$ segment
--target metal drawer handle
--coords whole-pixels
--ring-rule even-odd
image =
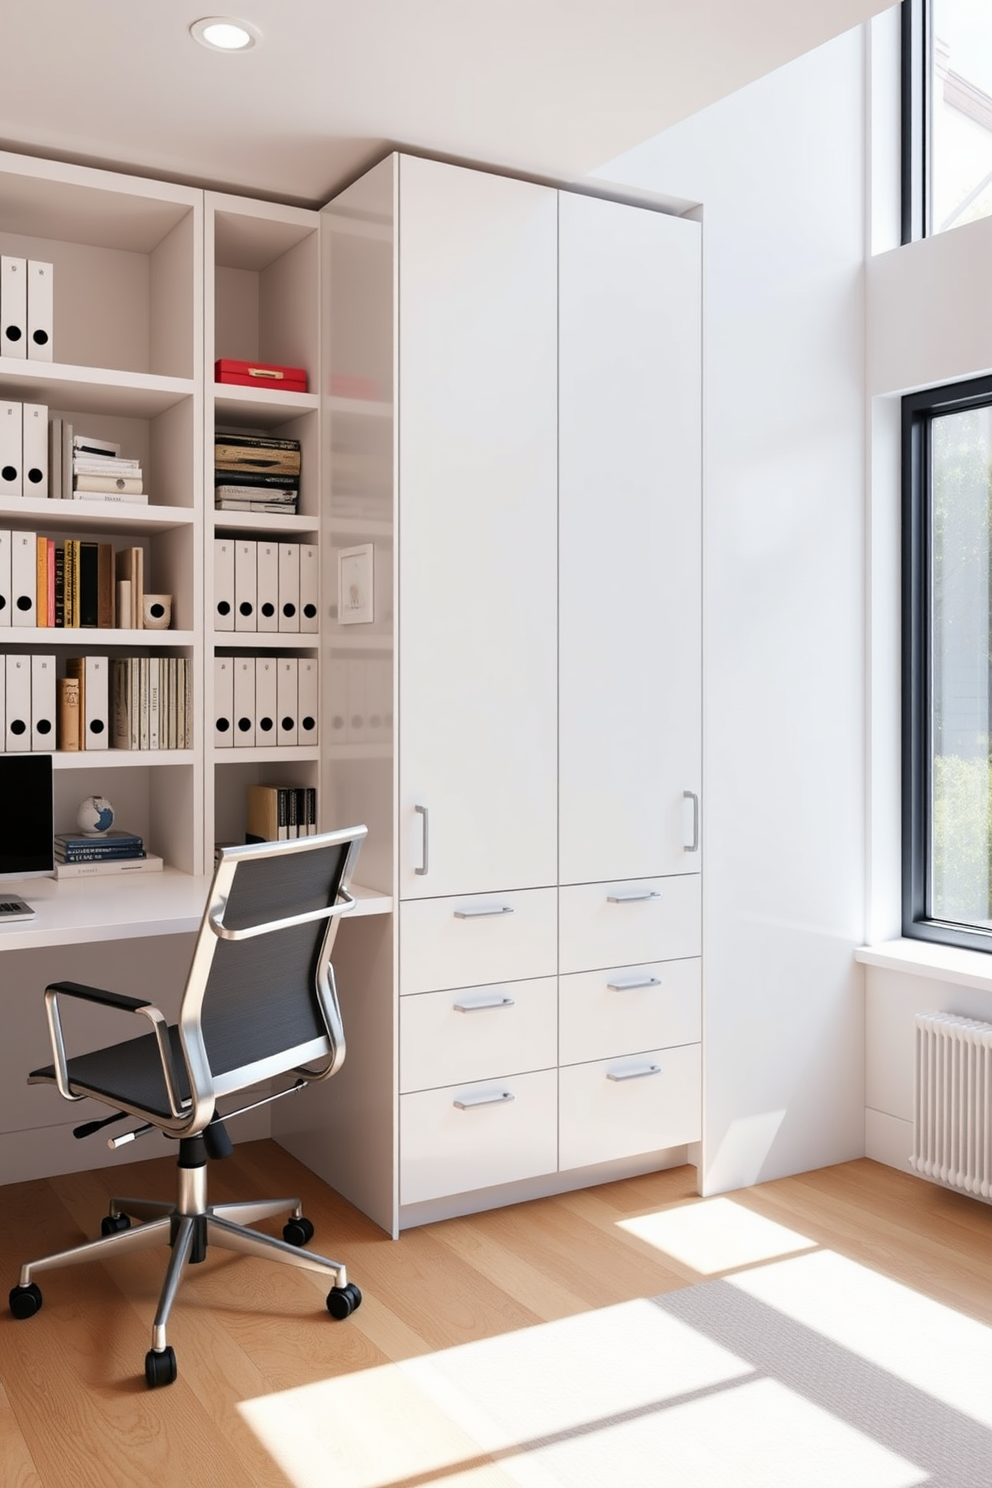
[[[507,1007],[511,1007],[515,1005],[514,999],[507,995],[497,995],[473,1000],[467,1000],[459,1001],[453,1004],[453,1010],[465,1013],[480,1010]]]
[[[607,1079],[616,1082],[645,1077],[661,1073],[661,1066],[651,1064],[643,1066],[607,1072]]]
[[[662,896],[661,892],[651,889],[635,889],[627,891],[618,891],[608,895],[607,903],[620,903],[637,902],[654,899],[660,899]]]
[[[683,792],[683,800],[691,802],[693,810],[692,842],[684,847],[684,851],[694,853],[698,851],[700,843],[700,805],[698,793],[687,790]]]
[[[496,1092],[481,1092],[474,1094],[468,1094],[455,1099],[453,1103],[454,1107],[461,1110],[466,1110],[473,1107],[494,1104],[502,1104],[513,1100],[514,1096],[512,1092],[504,1090]]]
[[[429,818],[428,807],[421,805],[414,805],[414,811],[422,816],[423,820],[422,855],[422,862],[420,867],[414,869],[414,873],[419,876],[427,876],[429,865]]]
[[[651,976],[637,976],[629,978],[609,981],[607,985],[609,990],[624,991],[662,985],[661,979]]]
[[[455,910],[455,918],[464,919],[504,915],[514,913],[513,906],[481,906]]]

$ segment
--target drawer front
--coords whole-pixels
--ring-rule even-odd
[[[699,956],[701,948],[700,876],[683,876],[564,887],[559,892],[560,940],[560,970],[564,973],[603,967],[626,966],[650,962]]]
[[[409,1204],[554,1172],[557,1166],[557,1071],[547,1070],[501,1080],[405,1094],[400,1097],[400,1203]]]
[[[700,1048],[699,1044],[562,1068],[559,1073],[559,1162],[562,1170],[618,1159],[699,1140],[701,1127]],[[639,1073],[657,1065],[659,1073]]]
[[[557,981],[556,977],[407,996],[400,1001],[400,1090],[405,1092],[497,1078],[500,1074],[545,1070],[557,1064]]]
[[[557,892],[554,888],[404,902],[400,906],[400,994],[488,985],[503,981],[556,975],[557,968]]]
[[[560,978],[559,1019],[559,1063],[566,1065],[615,1057],[634,1051],[697,1043],[701,1036],[700,960],[696,958],[571,974]]]

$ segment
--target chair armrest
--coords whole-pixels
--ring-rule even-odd
[[[63,981],[48,985],[46,992],[60,994],[98,1003],[124,1011],[136,1012],[151,1005],[147,1001],[70,981]]]
[[[65,1099],[73,1101],[83,1098],[71,1092],[58,997],[62,995],[91,1002],[114,1009],[144,1016],[153,1026],[172,1115],[178,1119],[183,1113],[167,1022],[161,1012],[148,1001],[69,981],[51,984],[46,988],[45,1003],[51,1041],[57,1088]]]

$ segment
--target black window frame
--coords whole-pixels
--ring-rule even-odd
[[[992,953],[992,932],[932,918],[927,911],[928,868],[930,853],[930,711],[932,665],[930,641],[931,499],[931,430],[934,416],[992,405],[992,376],[983,376],[907,395],[902,400],[903,551],[902,558],[902,932],[905,937]]]
[[[901,49],[901,238],[904,245],[930,235],[932,228],[930,212],[931,180],[932,54],[932,16],[930,0],[902,0],[901,15],[902,38]]]

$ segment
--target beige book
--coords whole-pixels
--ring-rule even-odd
[[[76,677],[63,677],[58,680],[57,737],[57,749],[64,751],[80,751],[80,680]]]

